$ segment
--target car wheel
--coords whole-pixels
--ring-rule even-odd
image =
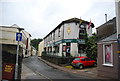
[[[94,63],[93,66],[96,67],[97,65],[97,63]]]
[[[83,69],[85,67],[83,65],[79,65],[79,69]]]
[[[75,66],[71,66],[74,68],[75,68]]]

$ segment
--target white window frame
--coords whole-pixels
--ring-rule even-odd
[[[109,66],[113,67],[113,45],[110,43],[105,43],[107,44],[103,44],[103,65],[105,66]],[[105,60],[105,46],[107,45],[111,45],[111,64],[106,63]]]

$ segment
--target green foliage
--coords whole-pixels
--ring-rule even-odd
[[[86,47],[85,51],[86,51],[88,57],[92,59],[97,60],[97,36],[94,32],[93,36],[92,36],[88,38],[86,38]]]
[[[31,45],[36,48],[37,51],[38,49],[38,45],[40,41],[41,43],[42,39],[38,39],[40,38],[31,40]]]

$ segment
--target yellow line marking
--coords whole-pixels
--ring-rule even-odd
[[[120,53],[120,51],[117,51],[117,53]]]

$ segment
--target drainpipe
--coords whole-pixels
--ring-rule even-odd
[[[120,74],[120,0],[115,0],[116,13],[116,20],[117,32],[118,45],[118,78],[120,81],[120,76],[119,78]]]
[[[107,14],[105,14],[105,20],[107,23]]]
[[[63,24],[63,31],[62,40],[62,42],[64,38],[64,22]],[[62,56],[64,56],[63,49],[63,42],[62,43]]]

